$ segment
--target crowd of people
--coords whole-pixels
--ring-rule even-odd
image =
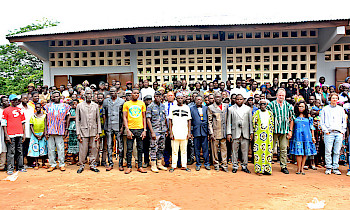
[[[146,80],[134,84],[129,80],[123,90],[121,82],[113,80],[111,84],[101,81],[97,86],[86,81],[73,87],[70,83],[59,87],[29,84],[27,92],[20,95],[1,95],[0,169],[11,175],[15,171],[26,172],[28,168],[46,168],[49,173],[57,169],[66,171],[66,163],[78,165],[77,173],[82,173],[87,162],[91,171],[99,172],[102,166],[107,172],[117,168],[127,174],[132,173],[132,161],[134,157],[136,170],[141,173],[165,171],[173,172],[178,169],[190,172],[188,165],[195,163],[195,170],[200,171],[203,163],[205,169],[228,172],[231,164],[233,173],[237,173],[240,165],[243,172],[251,173],[247,167],[249,162],[254,163],[254,172],[258,175],[272,175],[272,165],[279,161],[282,173],[289,174],[288,163],[294,163],[298,166],[296,173],[304,175],[306,170],[315,170],[325,168],[325,174],[333,174],[341,175],[338,164],[347,164],[349,159],[348,150],[348,137],[350,98],[350,76],[339,88],[327,85],[324,77],[320,77],[315,87],[310,87],[308,79],[289,79],[287,83],[279,83],[278,78],[274,78],[272,84],[268,83],[260,84],[252,79],[221,82],[216,80],[208,83],[206,81],[187,84],[186,80],[177,81],[160,85],[154,81],[152,85]],[[350,176],[350,169],[346,175]],[[118,164],[115,168],[114,161]]]

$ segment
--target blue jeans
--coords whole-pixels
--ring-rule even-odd
[[[196,166],[201,166],[200,159],[200,153],[202,147],[204,162],[204,166],[210,166],[209,159],[208,143],[208,139],[207,136],[201,136],[199,137],[194,137],[194,144],[196,160]]]
[[[340,152],[342,145],[343,134],[338,132],[330,132],[330,135],[324,134],[325,152],[325,156],[326,168],[329,169],[338,169],[339,165],[338,163],[339,161]],[[332,153],[332,148],[333,150],[333,158],[331,157]]]

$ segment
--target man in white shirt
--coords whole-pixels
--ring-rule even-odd
[[[187,166],[187,142],[190,137],[191,131],[191,116],[190,109],[187,105],[183,104],[183,97],[182,93],[178,93],[176,97],[177,105],[171,106],[169,113],[169,130],[170,138],[172,141],[172,168],[168,171],[173,173],[177,165],[179,146],[181,151],[181,158],[182,170],[187,170],[185,171],[190,172],[190,170]]]
[[[246,89],[242,87],[242,80],[236,80],[236,87],[232,89],[230,93],[230,98],[232,94],[236,94],[236,95],[240,94],[243,95],[244,98],[246,98],[247,93]]]
[[[144,80],[144,84],[143,82],[144,87],[141,90],[141,92],[140,97],[142,98],[148,95],[151,95],[152,96],[152,100],[154,99],[154,95],[155,91],[152,87],[149,87],[149,82],[148,80]]]
[[[25,116],[25,134],[26,138],[24,143],[23,144],[23,158],[27,157],[27,164],[29,168],[31,168],[33,164],[34,161],[32,157],[27,156],[31,135],[30,124],[30,119],[34,114],[34,108],[28,105],[29,98],[27,93],[25,93],[21,95],[21,102],[18,106],[23,112]]]
[[[6,159],[7,151],[7,147],[5,142],[4,131],[2,126],[0,126],[0,171],[4,171],[5,169]],[[2,121],[3,111],[6,108],[10,106],[9,100],[7,96],[2,96],[1,99],[0,117],[0,122]]]
[[[323,108],[320,113],[320,123],[322,130],[324,134],[325,152],[325,156],[326,168],[325,174],[330,175],[332,171],[337,175],[342,175],[338,168],[339,166],[338,162],[339,162],[340,151],[342,146],[342,142],[345,136],[344,137],[347,127],[347,121],[345,111],[343,107],[337,105],[337,101],[340,99],[337,93],[330,93],[330,105]],[[332,156],[332,151],[333,153],[333,159]]]

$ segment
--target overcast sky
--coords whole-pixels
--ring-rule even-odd
[[[286,2],[282,0],[267,0],[263,1],[259,0],[223,0],[211,1],[203,0],[199,1],[195,0],[137,0],[131,1],[101,0],[95,1],[83,0],[62,0],[58,1],[38,0],[19,0],[15,1],[1,1],[0,6],[1,10],[0,15],[0,44],[5,44],[9,42],[4,38],[9,30],[13,30],[23,26],[25,26],[45,17],[49,19],[59,21],[61,26],[67,26],[71,28],[78,25],[88,28],[110,28],[120,22],[127,23],[134,26],[138,24],[158,25],[156,23],[178,22],[180,24],[185,20],[199,19],[208,20],[212,18],[217,20],[221,17],[231,17],[233,23],[244,22],[265,22],[264,20],[279,20],[283,21],[294,20],[328,19],[333,18],[350,18],[350,0],[327,1],[301,0],[295,0]]]

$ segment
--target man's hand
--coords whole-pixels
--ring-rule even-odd
[[[187,136],[187,140],[194,138],[193,137],[193,135],[192,134],[188,134]]]
[[[68,130],[66,128],[64,138],[67,138],[68,136]]]
[[[156,136],[155,132],[152,132],[151,135],[152,139],[155,140],[156,140]]]
[[[77,137],[80,143],[82,143],[82,139],[80,133]]]
[[[133,134],[132,133],[128,128],[127,133],[127,137],[128,139],[132,139],[133,138]],[[141,136],[142,136],[142,135],[141,134]]]
[[[146,135],[146,131],[143,131],[141,135],[142,140],[145,139]],[[152,136],[152,138],[153,138],[153,137]]]
[[[254,136],[252,135],[254,134],[250,134],[250,140],[252,141]]]
[[[209,140],[214,141],[215,139],[214,134],[210,134],[209,136]]]
[[[170,140],[174,140],[174,136],[172,132],[170,134]],[[188,139],[188,134],[187,137]]]
[[[227,141],[232,142],[232,135],[228,134],[227,137]]]
[[[120,133],[123,134],[124,128],[122,126],[120,129]]]
[[[22,143],[24,143],[26,138],[25,133],[22,138]]]
[[[288,135],[287,133],[287,138],[290,139],[292,138],[292,131],[289,131]]]

